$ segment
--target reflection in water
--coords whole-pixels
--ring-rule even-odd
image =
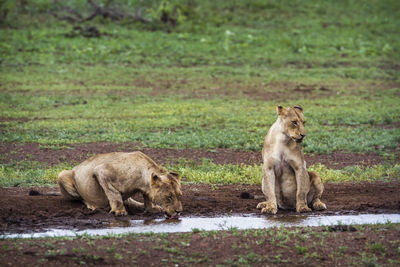
[[[257,216],[246,216],[242,215],[221,217],[206,218],[202,217],[182,217],[178,219],[133,220],[116,220],[109,223],[110,228],[100,229],[89,229],[78,231],[55,229],[50,229],[46,232],[29,234],[8,234],[0,235],[0,238],[32,238],[45,237],[86,235],[100,235],[153,232],[155,233],[190,232],[194,229],[210,231],[211,230],[248,229],[261,229],[284,226],[289,227],[321,226],[344,225],[368,224],[385,223],[389,222],[396,223],[400,223],[400,214],[370,214],[321,216],[319,215],[291,215],[276,215],[263,217]]]
[[[108,225],[107,223],[107,226],[112,228],[117,227],[130,227],[131,225],[131,221],[129,220],[112,220],[114,221],[110,221]]]
[[[143,221],[143,224],[146,225],[152,225],[169,224],[177,224],[181,222],[181,219],[177,218],[173,218],[171,219],[160,220],[158,219],[147,219]]]
[[[300,223],[307,219],[309,217],[306,215],[292,215],[288,216],[280,215],[273,215],[268,217],[267,216],[267,221],[281,223],[285,225],[289,223],[290,224],[295,224]]]

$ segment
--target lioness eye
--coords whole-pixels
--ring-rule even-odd
[[[297,121],[292,121],[293,124],[297,126],[298,122],[297,124]]]

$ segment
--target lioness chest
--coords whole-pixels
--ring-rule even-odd
[[[278,205],[285,209],[295,208],[296,204],[296,196],[297,186],[295,172],[289,162],[293,160],[290,156],[283,151],[278,151],[281,153],[271,153],[272,159],[274,163],[275,183],[275,191],[277,196],[281,196],[281,200],[278,201]]]

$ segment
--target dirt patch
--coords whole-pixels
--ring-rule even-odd
[[[4,117],[0,116],[0,123],[5,122],[27,122],[31,120],[28,118],[14,118]]]
[[[387,124],[381,124],[375,125],[375,127],[385,129],[393,129],[400,128],[400,122],[393,122],[395,123]]]
[[[358,94],[359,88],[369,89],[373,91],[386,89],[397,88],[398,84],[392,83],[356,83],[348,82],[344,85],[331,83],[327,84],[308,84],[292,82],[283,82],[279,81],[271,82],[265,82],[260,78],[255,78],[250,81],[246,81],[235,79],[218,78],[200,79],[169,77],[150,77],[136,79],[129,82],[122,83],[114,82],[95,84],[86,84],[82,81],[71,80],[65,82],[78,86],[82,86],[82,89],[78,89],[65,91],[55,90],[35,90],[17,91],[26,95],[64,96],[62,95],[75,96],[80,96],[89,101],[91,95],[106,95],[120,98],[133,97],[137,97],[138,94],[156,97],[163,97],[166,95],[181,95],[188,99],[198,98],[201,99],[211,99],[225,97],[227,98],[238,99],[246,98],[261,101],[283,101],[299,99],[317,99],[336,95],[340,89],[344,86],[347,94]],[[121,89],[98,90],[91,87],[101,86],[122,87]],[[15,89],[8,89],[4,92],[14,93]],[[79,101],[71,104],[85,104]],[[59,85],[59,83],[52,83],[52,85]]]
[[[90,211],[80,201],[68,201],[59,196],[28,196],[29,188],[0,188],[0,232],[13,232],[36,231],[51,227],[72,229],[99,228],[105,227],[113,221],[121,219],[137,219],[162,218],[163,214],[149,214],[138,210],[128,209],[129,216],[123,217],[116,217],[110,214],[105,210]],[[358,183],[342,183],[338,184],[330,183],[325,184],[325,191],[321,200],[328,205],[328,210],[320,213],[326,215],[339,213],[343,214],[350,213],[386,213],[400,212],[400,180],[390,182]],[[240,199],[241,192],[247,192],[256,196],[262,196],[261,185],[230,185],[212,186],[203,184],[197,185],[182,185],[183,197],[182,202],[184,211],[181,216],[213,216],[231,214],[260,214],[256,207],[262,199]],[[33,188],[42,192],[58,191],[58,188],[47,188]],[[279,211],[279,213],[292,213],[295,211]]]
[[[100,142],[98,143],[92,143],[68,145],[68,147],[54,147],[50,148],[36,143],[0,143],[0,153],[4,156],[0,159],[0,163],[8,163],[12,161],[32,160],[44,163],[52,166],[58,164],[67,162],[72,164],[79,163],[91,156],[95,154],[105,153],[117,151],[134,151],[139,150],[148,155],[159,164],[164,165],[170,163],[175,163],[181,159],[192,160],[200,164],[204,158],[210,159],[217,164],[262,164],[261,152],[249,152],[226,149],[204,150],[206,149],[165,149],[147,148],[143,147],[138,143],[114,143]],[[338,169],[342,169],[343,167],[355,165],[370,166],[386,162],[382,156],[375,154],[362,154],[346,153],[339,151],[326,155],[305,155],[308,166],[318,163],[323,164],[329,168]],[[399,157],[396,162],[400,163]]]
[[[187,80],[182,80],[178,81],[172,80],[159,80],[150,82],[146,80],[138,80],[134,83],[137,87],[150,88],[152,89],[150,95],[155,96],[163,96],[167,93],[171,93],[184,95],[188,98],[193,98],[212,99],[216,97],[240,98],[245,97],[251,99],[262,101],[269,101],[273,100],[280,101],[285,101],[289,99],[314,98],[321,98],[336,94],[326,86],[308,85],[285,82],[279,82],[267,83],[259,81],[258,83],[243,83],[243,81],[237,80],[230,80],[214,78],[213,81],[199,81],[199,84],[193,90],[187,90]],[[297,90],[300,88],[306,88],[306,90]]]

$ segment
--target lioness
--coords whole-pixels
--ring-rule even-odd
[[[128,215],[123,203],[132,205],[139,208],[144,208],[151,212],[157,212],[164,211],[167,217],[177,216],[182,210],[181,200],[180,177],[178,173],[174,171],[168,172],[157,164],[146,155],[141,152],[133,152],[129,153],[119,152],[104,154],[100,154],[92,157],[83,162],[71,170],[65,170],[60,173],[58,177],[58,182],[62,195],[68,199],[79,199],[83,201],[89,209],[93,210],[97,208],[106,207],[111,207],[110,213],[117,215]],[[144,203],[138,202],[129,197],[138,192],[143,193]]]
[[[297,212],[306,212],[311,211],[310,207],[315,210],[325,210],[326,206],[320,199],[324,189],[321,179],[317,173],[307,171],[306,164],[300,143],[306,135],[304,126],[305,122],[303,114],[303,108],[297,105],[292,108],[283,108],[281,105],[276,108],[278,119],[270,128],[265,138],[262,152],[263,160],[263,170],[262,190],[266,198],[266,202],[261,202],[256,206],[263,213],[276,214],[278,207],[282,209],[296,209]]]

